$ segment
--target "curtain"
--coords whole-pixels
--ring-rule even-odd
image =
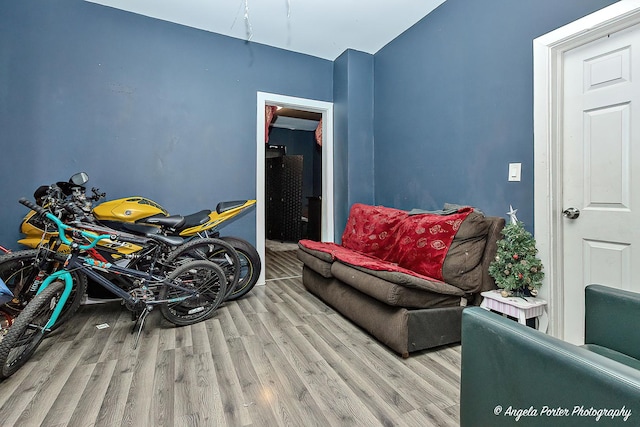
[[[316,141],[319,146],[322,146],[322,141],[323,137],[322,132],[322,124],[323,126],[322,118],[319,122],[317,127],[315,131],[315,137]]]
[[[271,106],[267,105],[266,107],[265,105],[265,143],[268,143],[269,139],[269,128],[274,116],[275,112],[278,108],[275,106]]]

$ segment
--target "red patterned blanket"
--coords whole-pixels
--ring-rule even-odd
[[[468,207],[460,209],[456,212],[448,215],[428,214],[409,215],[406,211],[390,208],[360,204],[353,204],[342,238],[342,245],[303,240],[299,243],[309,249],[331,254],[332,258],[353,265],[379,271],[395,271],[433,280],[442,281],[442,265],[452,242],[460,226],[473,209]]]

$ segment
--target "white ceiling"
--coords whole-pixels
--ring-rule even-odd
[[[445,0],[85,0],[92,2],[200,29],[331,60],[335,59],[348,48],[373,54],[440,5]]]

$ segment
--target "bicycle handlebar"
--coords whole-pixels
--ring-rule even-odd
[[[87,250],[95,247],[100,240],[107,239],[112,239],[112,235],[107,234],[101,235],[96,234],[72,227],[64,223],[54,215],[43,208],[24,198],[20,198],[18,202],[42,215],[51,221],[57,226],[60,238],[63,243],[67,245],[72,245],[73,241],[68,239],[64,232],[68,230],[78,232],[83,236],[88,238],[91,242],[89,245],[79,245],[79,250]]]
[[[35,211],[39,214],[45,215],[48,212],[40,206],[30,201],[25,198],[20,198],[18,202],[29,208]]]

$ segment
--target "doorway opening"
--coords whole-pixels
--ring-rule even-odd
[[[267,260],[265,256],[267,233],[266,212],[267,206],[266,183],[266,158],[270,143],[264,142],[267,130],[265,126],[265,107],[274,106],[284,109],[308,112],[318,115],[322,118],[321,175],[321,190],[317,202],[320,206],[319,236],[321,240],[333,242],[334,238],[333,195],[333,107],[332,103],[327,102],[267,93],[257,92],[257,127],[256,140],[257,144],[256,187],[256,247],[264,266],[257,284],[265,284],[266,280]]]

